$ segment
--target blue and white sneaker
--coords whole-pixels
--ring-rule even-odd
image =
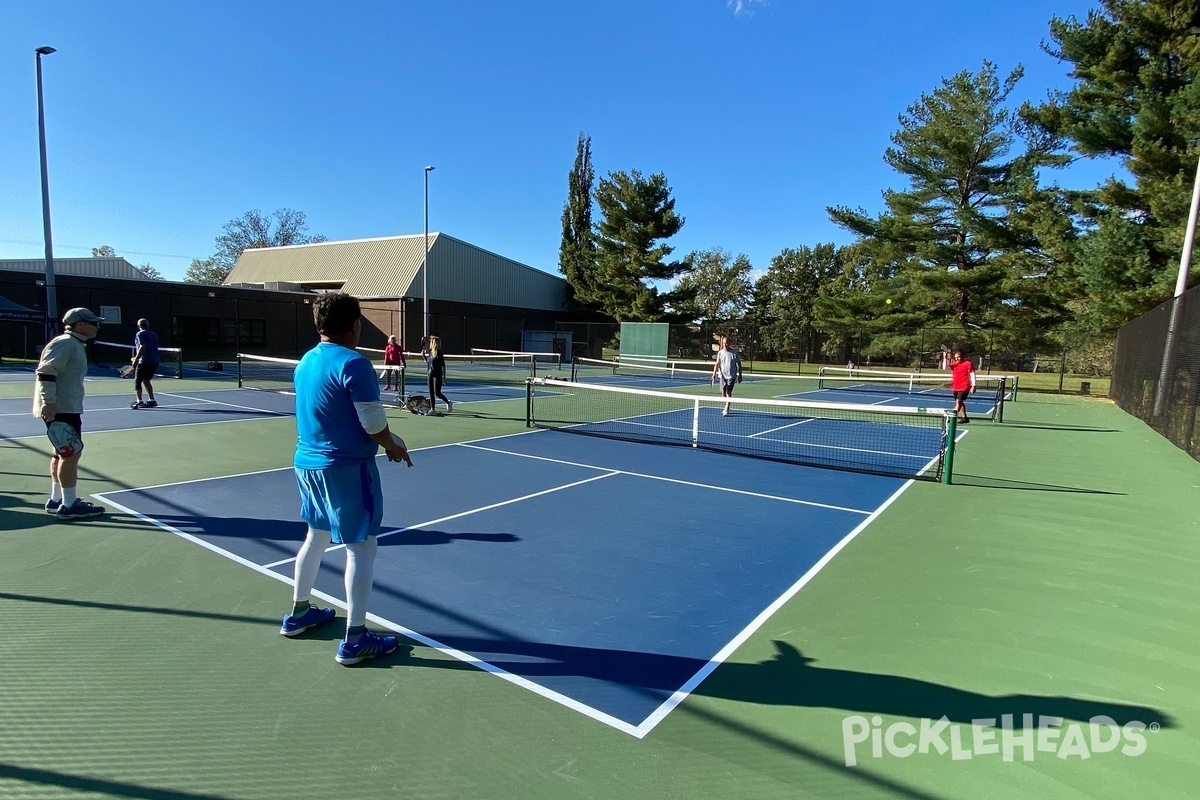
[[[354,665],[366,660],[380,656],[387,655],[395,651],[399,645],[399,637],[388,635],[380,635],[370,632],[366,632],[355,645],[343,640],[340,644],[335,659],[340,664],[346,666]]]
[[[284,615],[280,632],[282,636],[294,637],[312,628],[329,622],[334,619],[336,613],[333,608],[322,608],[311,604],[304,614],[298,616]]]
[[[86,501],[81,498],[77,498],[71,506],[60,505],[57,511],[58,518],[67,520],[76,519],[85,519],[100,516],[105,513],[105,509],[101,506]]]
[[[50,514],[57,514],[58,511],[62,504],[62,500],[50,499],[46,501],[44,508],[46,512]]]

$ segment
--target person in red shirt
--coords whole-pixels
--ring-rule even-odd
[[[951,387],[954,398],[954,408],[959,423],[969,423],[964,400],[976,389],[976,377],[973,363],[965,357],[961,350],[955,350],[951,355],[949,368],[951,372]]]
[[[399,343],[396,335],[390,335],[384,353],[384,364],[388,367],[406,367],[406,359],[402,347]],[[401,391],[403,387],[401,385],[400,371],[388,368],[385,372],[385,391],[391,390],[394,381],[397,391]]]

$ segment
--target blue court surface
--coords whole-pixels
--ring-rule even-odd
[[[294,398],[288,395],[247,390],[223,389],[178,392],[164,391],[156,384],[157,408],[132,410],[130,404],[134,398],[131,384],[129,394],[95,394],[84,396],[83,432],[125,430],[140,428],[230,422],[294,415]],[[32,401],[30,397],[0,399],[0,439],[13,439],[45,435],[46,425],[32,415]]]
[[[130,394],[94,394],[85,396],[84,432],[128,430],[140,428],[232,422],[282,416],[294,416],[294,395],[248,389],[225,388],[188,391],[164,391],[163,386],[171,386],[165,381],[155,383],[158,408],[131,410],[132,382],[126,381],[130,389]],[[14,439],[45,435],[45,424],[32,415],[31,397],[0,398],[0,439]],[[448,387],[445,391],[454,403],[472,403],[525,398],[525,387],[470,385]],[[384,393],[386,402],[394,398],[394,394]],[[32,388],[32,372],[25,375]],[[411,393],[417,393],[415,385],[409,387]],[[539,395],[551,394],[539,389]]]
[[[371,602],[372,620],[634,736],[643,737],[723,660],[909,484],[901,479],[809,468],[692,449],[633,443],[543,430],[416,451],[413,469],[380,460],[386,506]],[[96,498],[289,584],[295,555],[305,534],[292,469],[105,493]],[[343,558],[335,545],[316,586],[325,599],[341,604]]]

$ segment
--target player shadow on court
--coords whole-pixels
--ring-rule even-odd
[[[725,662],[691,693],[749,703],[832,708],[861,712],[938,719],[944,715],[956,723],[1014,714],[1014,726],[1020,726],[1023,714],[1060,717],[1083,722],[1102,714],[1122,724],[1133,721],[1173,726],[1170,715],[1148,706],[1069,697],[1024,694],[990,695],[909,677],[812,666],[816,662],[788,643],[775,640],[776,656],[760,663]],[[547,643],[518,638],[500,628],[395,587],[375,583],[374,592],[400,601],[406,607],[400,618],[408,626],[440,644],[470,654],[495,667],[537,682],[539,678],[580,677],[596,680],[663,701],[709,665],[704,659],[656,653]],[[405,665],[459,669],[470,665],[426,658],[415,663],[410,656]]]
[[[967,474],[956,471],[953,476],[953,484],[961,486],[970,486],[988,488],[1051,492],[1079,493],[1120,496],[1127,496],[1124,492],[1051,484],[1045,484],[998,477]]]
[[[976,719],[995,719],[998,726],[1003,715],[1013,715],[1013,728],[1023,728],[1023,715],[1031,715],[1035,728],[1041,716],[1085,722],[1097,716],[1107,716],[1121,726],[1129,722],[1156,723],[1163,727],[1174,727],[1171,715],[1148,706],[1066,696],[1026,694],[991,695],[910,677],[813,666],[817,660],[806,656],[790,644],[775,639],[776,654],[772,659],[755,664],[725,663],[697,688],[696,694],[761,704],[821,707],[862,713],[935,719],[945,716],[952,722],[968,723]]]
[[[472,541],[488,543],[514,543],[522,540],[517,535],[510,533],[497,533],[447,532],[438,530],[418,529],[410,529],[384,535],[378,539],[378,547],[449,544],[455,541]]]
[[[1003,423],[1005,428],[1017,428],[1041,430],[1069,432],[1120,433],[1120,429],[1086,426],[1070,424],[1036,423],[1016,422],[1011,420],[1007,420]]]

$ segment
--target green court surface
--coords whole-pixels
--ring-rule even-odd
[[[287,585],[122,514],[65,525],[44,513],[48,443],[39,439],[0,440],[0,791],[1,798],[678,798],[1195,798],[1200,780],[1200,635],[1200,465],[1138,421],[1101,399],[1029,394],[1007,408],[1004,425],[975,422],[957,449],[955,486],[919,482],[911,486],[646,737],[636,738],[414,642],[381,664],[346,670],[333,662],[337,627],[294,641],[277,635],[289,598]],[[295,432],[291,418],[86,434],[82,494],[289,466]],[[1000,753],[872,753],[870,741],[857,745],[855,766],[847,766],[843,727],[854,717],[883,731],[898,723],[985,718],[998,709],[1065,719],[1060,739],[1091,736],[1085,720],[1117,707],[1149,724],[1141,754],[1059,747],[1006,761]],[[459,405],[450,416],[424,418],[389,412],[412,449],[523,430],[524,400]],[[89,383],[91,392],[128,392],[128,382]],[[198,381],[161,381],[159,392],[196,388]],[[0,396],[26,396],[28,385],[0,383]],[[972,748],[970,724],[956,722],[965,748]]]

